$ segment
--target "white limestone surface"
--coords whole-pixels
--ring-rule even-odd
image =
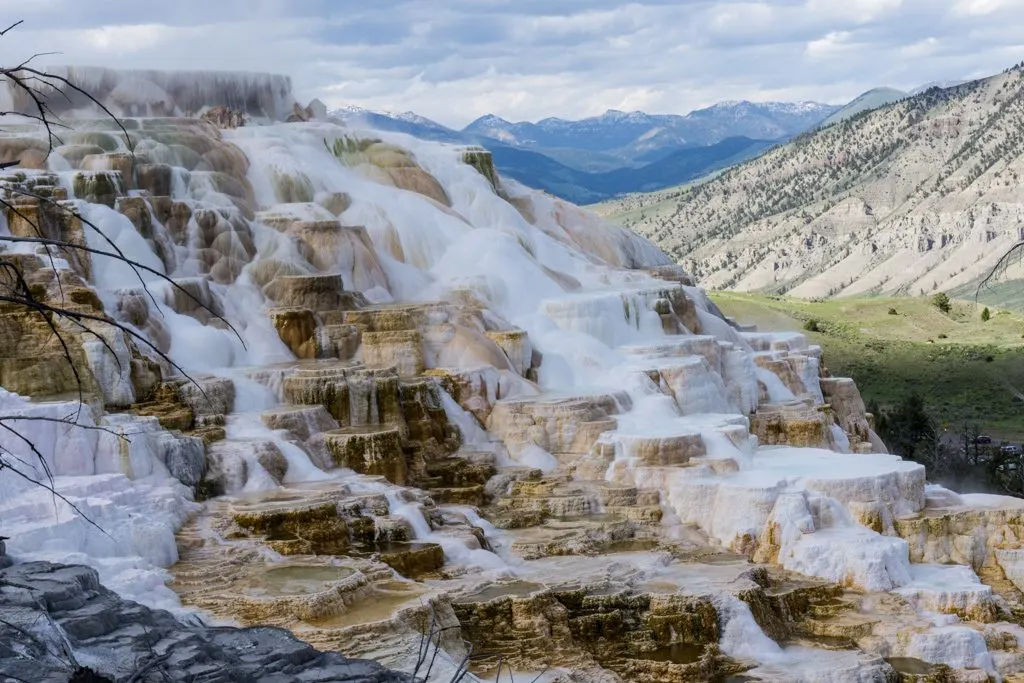
[[[894,592],[906,599],[917,609],[922,611],[975,616],[989,612],[994,613],[996,608],[996,600],[991,587],[983,584],[971,568],[960,565],[943,565],[911,564],[911,581],[899,588]]]

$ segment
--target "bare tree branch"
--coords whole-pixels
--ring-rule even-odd
[[[244,346],[244,341],[235,327],[223,317],[211,311],[204,303],[185,288],[172,279],[155,269],[112,252],[77,244],[71,242],[40,237],[12,236],[1,236],[0,241],[8,241],[14,243],[33,243],[56,246],[60,248],[108,257],[122,261],[134,267],[162,278],[176,290],[181,292],[192,301],[210,312],[212,316],[230,329]]]
[[[981,281],[976,289],[975,300],[977,302],[982,289],[987,289],[991,288],[991,284],[1003,277],[1011,266],[1024,261],[1024,240],[1014,245],[1006,251],[996,264]]]
[[[99,100],[64,76],[39,70],[30,66],[31,62],[43,54],[35,54],[13,68],[0,68],[0,80],[6,79],[12,83],[15,89],[28,97],[38,113],[38,118],[44,127],[47,134],[49,148],[47,154],[53,151],[55,141],[63,143],[54,132],[54,127],[66,127],[47,105],[45,99],[48,93],[44,92],[44,88],[60,93],[67,97],[63,88],[69,89],[84,97],[92,104],[99,108],[103,114],[113,120],[124,135],[126,145],[130,151],[134,151],[130,135],[122,122]],[[7,29],[5,33],[22,22],[18,22]],[[32,81],[37,81],[42,85],[33,85]]]
[[[106,536],[110,537],[110,535],[90,518],[74,503],[54,488],[52,484],[35,479],[4,462],[0,458],[0,472],[5,471],[9,471],[32,484],[43,488],[68,505],[88,523]],[[5,450],[0,450],[0,455],[4,454]]]
[[[110,535],[54,487],[54,473],[42,450],[34,443],[31,431],[22,428],[25,422],[59,423],[75,429],[104,431],[128,442],[128,436],[103,426],[81,422],[85,404],[85,380],[78,340],[85,337],[96,340],[112,355],[122,377],[129,370],[110,341],[101,332],[101,326],[123,336],[130,354],[138,354],[140,349],[149,351],[166,366],[187,379],[205,395],[204,388],[177,363],[139,331],[104,314],[95,314],[85,307],[68,304],[64,279],[55,259],[62,255],[74,268],[91,256],[109,258],[129,266],[158,314],[164,315],[144,276],[143,272],[169,285],[219,321],[245,345],[240,333],[223,317],[165,273],[129,258],[102,228],[81,214],[73,203],[58,200],[15,182],[6,186],[0,200],[0,209],[20,219],[32,234],[0,236],[0,245],[35,244],[44,252],[52,272],[56,297],[49,283],[28,281],[23,260],[0,257],[0,302],[6,310],[19,310],[40,319],[44,347],[54,342],[71,371],[78,396],[76,409],[62,417],[17,414],[0,415],[0,433],[11,438],[20,452],[19,442],[38,462],[38,469],[10,449],[0,445],[0,475],[7,472],[43,489],[66,504],[101,533]],[[116,124],[128,151],[134,156],[134,143],[128,129],[108,107],[68,77],[36,68],[32,63],[43,54],[34,54],[13,67],[0,67],[0,84],[7,86],[18,111],[0,111],[0,117],[17,115],[40,126],[45,137],[47,159],[62,142],[59,132],[73,129],[50,108],[55,96],[73,104],[73,97],[83,98]],[[54,216],[71,216],[98,235],[108,248],[96,248],[61,238],[62,220],[54,226]],[[21,196],[38,205],[38,213],[26,210],[27,203],[15,200]],[[0,162],[0,170],[15,168],[20,161]],[[0,38],[23,23],[18,21],[0,31]]]
[[[2,36],[21,24],[25,22],[23,20],[19,20],[2,31],[0,31],[0,36]]]

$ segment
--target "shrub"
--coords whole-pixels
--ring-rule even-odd
[[[938,336],[939,339],[947,339],[948,337],[949,336],[943,333],[940,333]]]
[[[951,309],[951,303],[949,297],[943,292],[939,292],[932,297],[932,304],[944,313],[949,313]]]
[[[889,308],[888,313],[888,315],[898,315],[898,313],[896,309],[894,308]]]
[[[981,314],[981,319],[983,322],[987,322],[991,319],[991,314],[989,308],[985,307]]]
[[[817,320],[812,318],[804,323],[803,327],[806,331],[815,332],[821,332],[820,326]]]

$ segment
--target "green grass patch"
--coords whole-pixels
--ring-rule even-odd
[[[968,284],[950,291],[949,295],[971,301],[977,300],[981,305],[993,306],[1017,312],[1024,312],[1024,280],[1016,279],[993,283],[980,289],[977,283]]]
[[[822,346],[826,365],[834,376],[850,376],[856,381],[866,402],[874,399],[883,407],[892,407],[915,390],[924,397],[929,410],[943,426],[956,432],[965,420],[978,421],[993,438],[1024,441],[1024,406],[1016,400],[1010,386],[1024,391],[1024,317],[1016,313],[993,308],[991,319],[983,323],[980,317],[981,305],[954,300],[950,315],[943,314],[926,298],[862,298],[809,301],[763,295],[717,292],[710,296],[727,315],[766,331],[804,330],[811,342]],[[805,330],[811,320],[816,331]]]

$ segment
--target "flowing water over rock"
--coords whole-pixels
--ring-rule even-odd
[[[282,626],[310,644],[412,672],[423,635],[434,628],[443,651],[433,673],[444,681],[465,657],[483,678],[504,666],[552,681],[797,681],[994,680],[1023,674],[1024,502],[993,496],[961,496],[927,484],[923,467],[883,453],[854,383],[825,375],[819,352],[801,334],[763,334],[724,318],[687,276],[646,240],[497,176],[486,153],[318,121],[237,126],[242,118],[220,112],[215,118],[127,118],[130,153],[124,135],[105,122],[85,121],[46,164],[5,172],[0,185],[19,211],[7,211],[3,228],[14,237],[44,234],[104,251],[111,246],[93,225],[135,261],[172,278],[177,287],[100,254],[50,252],[33,242],[7,246],[36,292],[131,326],[190,374],[186,380],[141,342],[98,324],[67,332],[83,371],[84,403],[44,320],[9,305],[0,306],[2,407],[5,415],[77,417],[82,427],[35,421],[10,422],[32,437],[67,503],[10,476],[0,476],[0,526],[14,559],[90,564],[108,587],[144,604],[233,624]],[[159,92],[136,84],[119,91],[129,114],[180,113],[170,76]],[[256,78],[235,83],[267,117],[279,105],[276,79]],[[34,479],[44,475],[25,444],[7,435],[0,439]],[[35,148],[40,132],[27,127],[0,139],[9,150]]]

